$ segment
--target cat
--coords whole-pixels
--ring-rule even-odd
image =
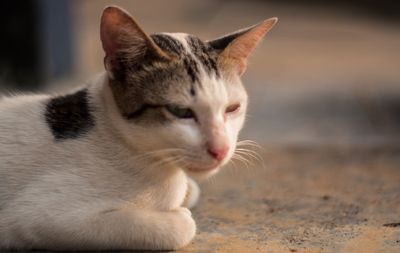
[[[105,71],[83,87],[63,95],[25,95],[2,98],[0,102],[0,249],[93,250],[173,250],[186,246],[196,234],[196,225],[189,210],[196,203],[200,193],[198,185],[191,177],[210,177],[229,161],[235,150],[239,133],[244,123],[248,97],[240,78],[246,68],[247,59],[264,36],[277,22],[276,18],[269,19],[253,26],[210,41],[203,41],[192,35],[180,33],[159,33],[148,36],[126,11],[116,6],[109,6],[104,9],[101,19],[100,34],[105,56],[104,61]]]

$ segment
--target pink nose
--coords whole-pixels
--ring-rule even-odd
[[[210,155],[215,159],[218,161],[222,161],[226,156],[228,151],[228,147],[223,147],[225,148],[217,148],[219,149],[213,148],[208,148],[207,150]]]

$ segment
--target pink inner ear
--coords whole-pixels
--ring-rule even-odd
[[[234,40],[228,47],[223,54],[227,58],[236,61],[237,66],[239,74],[241,75],[245,72],[247,65],[247,60],[256,47],[268,31],[273,27],[277,20],[278,19],[269,19],[257,25],[252,28],[247,32],[242,35]]]
[[[233,50],[233,52],[237,58],[241,59],[246,60],[258,44],[265,34],[266,33],[265,29],[261,29],[257,27],[252,30],[238,38],[237,41],[232,42],[235,44],[232,46],[236,47],[234,52]]]
[[[103,48],[106,54],[106,58],[113,58],[118,51],[124,51],[129,54],[129,57],[133,58],[139,56],[144,56],[144,52],[149,52],[153,57],[157,57],[167,59],[167,56],[152,40],[141,28],[128,13],[121,9],[116,7],[107,7],[104,11],[101,20],[101,24],[100,31]]]
[[[245,74],[244,73],[247,67],[247,60],[240,60],[239,63],[238,69],[239,75]]]
[[[113,37],[114,37],[111,33],[112,30],[107,27],[109,24],[106,25],[102,23],[101,28],[101,39],[103,48],[106,54],[107,55],[111,55],[116,51],[117,47],[116,43],[112,42],[114,41]]]
[[[118,43],[118,38],[120,35],[122,28],[132,24],[133,20],[129,15],[122,10],[118,8],[114,7],[109,7],[104,10],[101,20],[101,25],[100,29],[101,39],[103,46],[103,48],[107,55],[113,55],[117,51],[119,46]]]
[[[263,37],[265,33],[263,33],[260,31],[255,31],[254,33],[250,32],[248,32],[252,34],[244,35],[242,37],[238,38],[239,41],[233,43],[237,43],[236,48],[233,48],[231,52],[235,55],[231,56],[239,60],[238,65],[239,74],[241,75],[245,72],[247,65],[247,60],[259,42]]]

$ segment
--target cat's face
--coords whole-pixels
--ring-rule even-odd
[[[275,24],[276,20],[272,19],[255,26],[213,41],[205,42],[194,36],[180,33],[166,33],[147,36],[127,13],[115,7],[107,7],[104,12],[102,18],[101,32],[103,47],[106,53],[105,64],[110,80],[109,84],[119,111],[124,119],[124,126],[120,128],[126,139],[135,147],[139,147],[145,157],[156,157],[165,162],[175,163],[188,172],[204,176],[215,173],[221,166],[227,163],[234,153],[239,132],[243,126],[247,105],[247,95],[239,76],[244,72],[247,58],[263,35]]]

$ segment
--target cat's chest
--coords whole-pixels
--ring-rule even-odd
[[[145,199],[150,199],[154,207],[161,210],[168,210],[176,208],[182,205],[183,202],[186,195],[187,189],[187,176],[182,171],[178,171],[172,176],[167,180],[163,181],[159,181],[159,183],[155,183],[152,187],[147,188],[147,192],[144,193]]]
[[[102,199],[109,199],[124,203],[129,203],[135,206],[158,209],[169,210],[181,206],[185,198],[188,185],[187,175],[181,169],[168,167],[166,165],[153,168],[148,164],[129,160],[129,153],[126,154],[117,148],[110,148],[108,152],[101,152],[101,154],[107,153],[107,157],[95,156],[99,159],[91,159],[95,161],[89,167],[90,173],[84,173],[82,174],[93,175],[85,178],[89,181],[86,185],[92,185],[99,192],[98,196]],[[119,150],[120,152],[114,156],[113,150]]]
[[[108,185],[112,185],[112,188],[108,189],[111,198],[115,198],[127,201],[135,206],[146,207],[151,209],[166,210],[174,209],[182,205],[186,195],[188,184],[188,180],[186,175],[183,171],[179,170],[171,174],[155,175],[146,175],[145,177],[137,175],[133,177],[121,177],[121,174],[117,177],[112,177],[110,176],[103,179],[108,181]],[[95,184],[99,187],[97,179]]]

